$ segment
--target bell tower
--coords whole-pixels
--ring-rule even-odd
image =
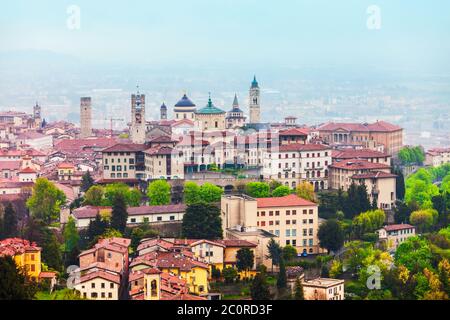
[[[131,128],[130,133],[132,142],[137,144],[141,144],[145,143],[146,126],[145,113],[145,95],[139,93],[139,86],[137,92],[137,93],[131,95]]]
[[[249,101],[250,123],[260,123],[260,89],[257,81],[255,76],[251,84],[251,86],[249,92]]]
[[[82,138],[86,138],[91,136],[92,134],[92,114],[91,97],[82,97],[80,100],[80,137]]]

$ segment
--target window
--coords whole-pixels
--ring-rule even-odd
[[[160,215],[158,218],[157,216],[157,221],[162,221],[162,217]]]
[[[112,293],[110,291],[108,294],[108,298],[112,298]]]
[[[303,214],[307,214],[307,210],[305,208],[303,211]]]
[[[110,289],[114,289],[114,283],[110,283]]]
[[[292,237],[296,237],[297,236],[296,231],[296,229],[292,229],[291,232]]]
[[[269,216],[273,216],[273,211],[269,211]]]
[[[296,215],[296,210],[292,210],[292,215]]]
[[[298,220],[292,220],[292,224],[295,225],[296,225],[296,221]]]
[[[102,298],[105,298],[106,297],[105,292],[102,292],[101,295]]]
[[[94,299],[98,297],[98,294],[96,292],[92,292],[91,294],[91,298],[95,298]]]
[[[309,223],[312,224],[313,223],[313,219],[309,219]]]
[[[175,220],[175,216],[170,216],[170,220],[172,221]]]
[[[290,210],[287,210],[286,213],[286,215],[290,215]]]
[[[136,218],[132,218],[130,219],[131,223],[135,223],[136,222]]]
[[[103,281],[101,284],[101,288],[104,289],[105,288],[105,284]]]
[[[309,214],[313,214],[313,209],[310,209],[309,212]]]
[[[280,214],[280,212],[279,211],[275,211],[275,216],[279,216]]]
[[[296,246],[296,240],[292,240],[292,246]]]
[[[291,220],[290,222],[290,220],[286,220],[286,224],[289,225],[290,225]]]
[[[91,288],[95,288],[95,283],[91,283]]]
[[[265,221],[262,221],[261,224],[262,227],[266,226],[265,225]]]

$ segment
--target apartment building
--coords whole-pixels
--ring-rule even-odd
[[[283,144],[277,148],[273,148],[264,153],[263,166],[263,175],[265,180],[275,180],[279,181],[285,185],[294,188],[302,181],[309,181],[314,187],[316,191],[329,188],[328,181],[329,171],[328,167],[332,161],[332,150],[329,146],[318,144],[291,143],[289,144]]]
[[[158,146],[156,147],[152,147],[144,151],[145,155],[145,175],[147,180],[161,179],[165,179],[169,180],[174,179],[184,179],[184,166],[183,159],[172,147],[164,146]]]
[[[107,148],[102,151],[103,178],[108,180],[133,179],[145,179],[145,156],[144,152],[147,148],[146,144],[120,143]]]
[[[383,209],[392,209],[396,200],[396,175],[392,174],[390,165],[383,163],[376,163],[358,159],[351,159],[343,161],[336,162],[329,166],[330,170],[330,184],[333,189],[342,189],[346,192],[353,182],[358,184],[365,183],[370,199],[372,203],[376,199],[378,208]]]
[[[375,148],[379,145],[384,145],[384,151],[395,158],[396,158],[403,145],[403,128],[384,121],[378,121],[372,124],[364,123],[336,123],[330,122],[323,125],[318,128],[320,138],[326,143],[334,146],[345,145],[356,145],[368,148]]]
[[[437,167],[447,163],[450,163],[450,148],[435,148],[427,151],[426,154],[425,165],[435,167]]]
[[[223,196],[221,203],[221,210],[223,230],[227,230],[240,229],[244,231],[252,231],[260,229],[274,235],[276,240],[281,246],[290,245],[294,246],[299,253],[307,253],[316,254],[320,251],[317,235],[319,223],[318,218],[318,205],[294,195],[288,195],[288,196],[276,198],[253,198],[246,196]]]
[[[327,278],[317,278],[309,281],[305,280],[302,282],[303,287],[305,300],[344,300],[344,280],[335,279]]]

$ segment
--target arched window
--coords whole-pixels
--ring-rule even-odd
[[[294,170],[292,173],[292,178],[295,178],[296,176],[296,174]]]

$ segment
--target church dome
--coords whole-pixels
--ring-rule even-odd
[[[196,105],[188,98],[186,94],[184,94],[182,98],[175,104],[175,107],[195,107]]]

